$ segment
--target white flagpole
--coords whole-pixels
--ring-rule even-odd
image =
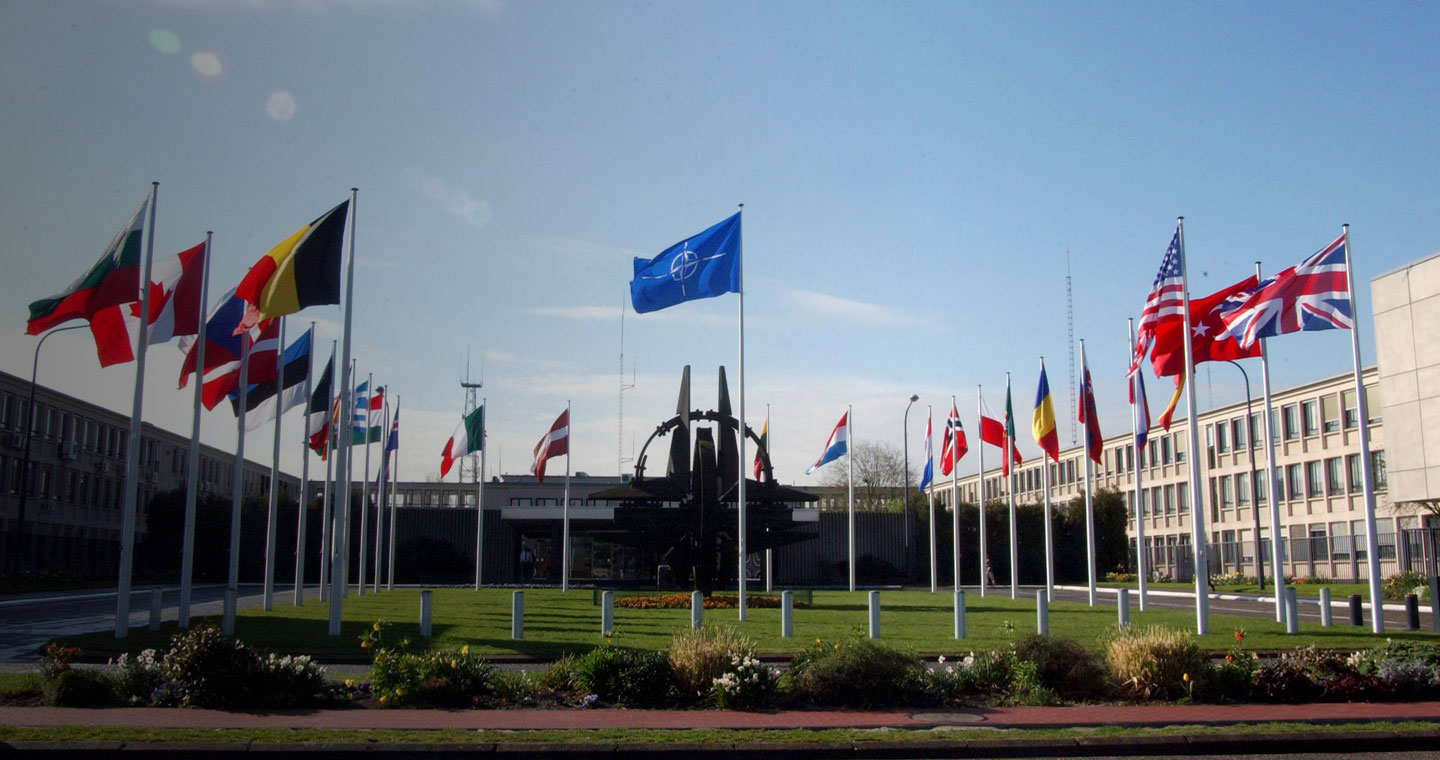
[[[935,593],[938,589],[937,527],[935,513],[935,505],[933,476],[934,472],[933,437],[933,405],[927,405],[927,444],[928,452],[927,461],[931,469],[932,479],[927,493],[928,497],[929,546],[930,574],[930,593]]]
[[[1196,403],[1193,379],[1194,372],[1193,349],[1188,320],[1190,313],[1183,226],[1183,217],[1178,217],[1177,224],[1183,303],[1182,328],[1185,363],[1185,389],[1187,404],[1189,482],[1193,549],[1196,616],[1196,631],[1198,635],[1207,635],[1209,626],[1208,567],[1203,495],[1201,479]]]
[[[1054,599],[1054,550],[1052,513],[1048,473],[1051,463],[1046,460],[1046,452],[1042,451],[1040,457],[1040,468],[1042,476],[1042,484],[1044,519],[1045,562],[1046,588],[1048,599]],[[1042,356],[1040,360],[1042,375],[1044,372],[1044,362]],[[1058,429],[1056,432],[1058,446]],[[1053,412],[1053,398],[1051,404]]]
[[[480,592],[483,582],[483,551],[484,529],[484,504],[483,500],[484,472],[482,463],[482,468],[478,475],[476,484],[477,506],[476,558],[475,563],[475,590]],[[478,443],[483,461],[484,440],[483,427],[483,417],[485,413],[482,410],[482,434],[481,439]],[[567,414],[567,453],[568,451],[568,418]],[[483,409],[485,401],[482,397],[481,409]],[[568,469],[568,453],[567,455],[567,471]],[[568,508],[568,494],[567,496],[567,510]],[[462,426],[466,422],[462,420]]]
[[[230,531],[229,564],[227,584],[227,599],[223,606],[222,633],[226,636],[234,636],[235,615],[238,604],[238,579],[244,471],[245,420],[248,397],[248,367],[252,342],[248,329],[241,336],[241,360],[238,386],[239,390],[239,406],[237,420],[237,441],[232,480],[232,505]]]
[[[122,514],[121,543],[117,588],[115,638],[124,638],[128,631],[130,596],[139,481],[139,458],[141,446],[144,368],[148,342],[149,286],[152,270],[153,250],[158,182],[153,182],[149,205],[149,232],[146,236],[146,252],[139,283],[142,319],[136,340],[136,369],[129,437],[126,449],[126,475]],[[33,408],[30,417],[34,419]]]
[[[958,477],[958,452],[960,431],[957,424],[957,428],[951,431],[952,449],[951,467],[952,541],[954,591],[961,591],[961,564],[960,533]],[[952,394],[952,409],[959,409],[956,405],[956,397]]]
[[[278,517],[279,480],[280,476],[279,463],[281,434],[284,403],[283,397],[284,387],[284,353],[286,333],[286,320],[283,315],[280,319],[278,344],[276,349],[275,410],[272,465],[268,504],[264,578],[263,609],[270,612],[273,608],[274,572]]]
[[[1258,342],[1260,348],[1261,376],[1264,404],[1264,429],[1267,466],[1267,491],[1269,495],[1269,503],[1272,555],[1272,571],[1276,621],[1284,623],[1285,618],[1285,578],[1283,568],[1284,538],[1281,532],[1280,502],[1282,497],[1277,476],[1274,439],[1272,427],[1272,402],[1268,366],[1268,358],[1265,339],[1261,338]],[[1261,273],[1260,262],[1256,261],[1256,275],[1258,283]],[[1261,544],[1257,535],[1257,548]]]
[[[978,542],[979,564],[979,582],[980,594],[982,598],[987,595],[988,585],[987,573],[988,561],[986,529],[986,506],[984,456],[983,458],[984,444],[982,431],[977,429],[977,435],[982,436],[977,443],[977,460],[979,469],[977,489],[979,509],[979,529]],[[981,386],[977,384],[977,416],[979,428],[983,428],[984,410]]]
[[[1347,280],[1347,294],[1352,317],[1351,334],[1359,434],[1361,472],[1362,476],[1367,547],[1367,569],[1372,618],[1372,631],[1377,634],[1383,633],[1385,629],[1379,562],[1373,474],[1370,458],[1370,443],[1368,405],[1365,396],[1359,340],[1359,316],[1355,300],[1348,224],[1344,224],[1341,229],[1345,242],[1345,261]]]
[[[330,362],[332,381],[332,392],[327,400],[326,417],[325,423],[327,430],[322,447],[326,469],[322,498],[322,523],[321,552],[319,560],[319,598],[324,601],[328,598],[332,568],[331,563],[333,535],[332,530],[332,503],[333,461],[332,446],[337,444],[334,415],[337,399],[340,388],[334,375],[336,349],[337,341],[332,340],[332,352]]]
[[[390,426],[390,415],[389,398],[388,394],[382,397],[382,414],[380,463],[377,468],[375,511],[376,515],[375,525],[372,582],[372,591],[378,594],[382,573],[383,558],[382,545],[385,518],[386,480],[388,480],[388,453],[387,449]]]
[[[1134,441],[1134,434],[1138,428],[1141,412],[1138,404],[1141,399],[1140,388],[1142,368],[1137,368],[1135,374],[1131,377],[1132,415],[1132,445],[1135,450],[1132,471],[1136,512],[1136,543],[1138,595],[1140,611],[1147,611],[1148,572],[1145,542],[1145,502],[1143,497],[1141,460],[1144,455],[1138,441]],[[1132,350],[1135,342],[1133,318],[1127,318],[1127,350]],[[1147,407],[1144,413],[1148,415],[1148,400]]]
[[[567,459],[562,508],[562,592],[568,591],[570,571],[570,528],[569,503],[571,460],[571,432],[572,422],[569,414],[571,405],[567,399],[566,428],[566,435],[567,439],[566,454]]]
[[[181,585],[177,615],[179,628],[188,628],[190,619],[190,606],[192,591],[194,540],[200,461],[201,455],[199,446],[206,335],[206,313],[213,231],[207,231],[205,252],[201,259],[202,283],[197,312],[199,321],[197,338],[195,380],[191,437],[187,465],[186,502],[183,531]]]
[[[390,477],[394,484],[390,489],[389,500],[389,517],[387,569],[387,590],[393,591],[395,574],[396,518],[399,499],[396,492],[399,482],[399,457],[398,428],[397,439],[393,460],[392,471]],[[398,418],[399,403],[400,398],[396,395],[396,414]],[[482,449],[482,477],[484,470],[484,453]]]
[[[345,404],[343,433],[337,421],[337,431],[342,435],[340,439],[345,448],[336,453],[343,453],[343,478],[341,477],[342,465],[337,462],[337,483],[340,487],[341,510],[343,515],[343,528],[337,535],[337,548],[340,552],[341,584],[341,597],[348,596],[349,582],[351,575],[349,541],[353,517],[352,510],[353,457],[354,453],[353,438],[353,419],[359,393],[358,384],[353,384],[358,377],[357,361],[352,358],[350,368],[352,385],[348,389],[349,394]]]
[[[367,388],[364,405],[363,437],[364,441],[364,468],[361,479],[360,518],[360,525],[358,553],[358,594],[363,596],[365,592],[366,580],[369,501],[369,485],[371,440],[370,429],[370,404],[375,392],[373,385],[373,373],[367,373]]]
[[[1010,437],[1009,429],[1015,422],[1009,416],[1013,411],[1013,401],[1011,394],[1010,373],[1006,372],[1007,391],[1006,428],[1004,439],[1006,446],[1004,453],[1005,460],[1008,464],[1009,473],[1006,477],[1006,487],[1008,494],[1009,520],[1010,578],[1010,591],[1012,599],[1018,599],[1018,546],[1017,513],[1015,498],[1016,463],[1013,454],[1017,443]]]
[[[765,590],[767,594],[773,591],[773,550],[767,547],[764,551]],[[762,428],[766,437],[765,444],[767,454],[770,447],[768,425],[770,414],[770,405],[767,401],[766,408],[765,422]],[[755,474],[758,483],[763,472],[763,467],[761,472]],[[757,447],[757,460],[761,454],[759,445]],[[743,439],[743,428],[740,435]],[[848,451],[848,435],[847,437],[847,453]]]
[[[312,393],[314,334],[315,321],[312,321],[309,332],[312,356],[305,380],[304,401],[304,421],[301,425],[302,453],[302,473],[299,492],[297,522],[297,540],[295,558],[295,581],[293,602],[297,607],[303,604],[305,556],[308,517],[309,435],[308,437],[310,397]]]
[[[854,462],[853,435],[853,405],[847,407],[846,422],[847,470],[847,534],[849,581],[849,590],[853,593],[856,589],[856,541],[853,462]]]
[[[747,617],[747,579],[746,575],[747,545],[747,501],[746,488],[745,385],[743,251],[743,225],[742,227],[740,251],[737,251],[737,268],[739,284],[738,301],[739,366],[738,423],[739,443],[738,464],[739,470],[737,499],[738,511],[738,598],[737,602],[738,620],[745,621]],[[743,214],[743,202],[737,213]],[[847,452],[850,444],[847,438]]]
[[[1088,579],[1088,600],[1091,607],[1095,606],[1097,593],[1096,543],[1095,538],[1092,473],[1093,464],[1090,452],[1090,442],[1087,430],[1083,455],[1085,466],[1086,559]],[[1086,361],[1084,338],[1079,340],[1082,370],[1088,378],[1088,365]],[[1093,389],[1087,380],[1085,384],[1085,392],[1093,395]],[[1080,400],[1081,406],[1085,405],[1085,397],[1083,393]],[[1087,425],[1094,422],[1088,418],[1089,412],[1087,409]]]
[[[353,414],[353,397],[350,382],[351,329],[353,314],[353,281],[355,257],[355,237],[358,188],[352,188],[351,214],[350,256],[347,268],[342,337],[342,367],[339,388],[342,395],[342,408],[347,410],[346,414]],[[339,636],[341,627],[341,603],[344,592],[344,572],[336,572],[332,569],[328,627],[329,636]],[[331,562],[338,565],[343,563],[344,540],[342,531],[347,525],[340,522],[342,510],[336,509],[332,528],[333,542],[338,550],[332,554]],[[349,451],[349,435],[340,440],[336,466],[337,479],[346,483],[345,501],[348,508],[348,471],[345,456]]]

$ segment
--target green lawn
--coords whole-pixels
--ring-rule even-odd
[[[525,592],[525,639],[510,640],[510,590],[435,589],[432,644],[437,647],[467,646],[486,654],[551,658],[565,652],[584,651],[600,643],[600,611],[589,590],[530,589]],[[881,638],[887,644],[917,652],[950,654],[988,649],[1035,630],[1035,603],[1032,597],[1013,601],[1006,596],[967,594],[967,640],[953,639],[951,594],[889,590],[881,593]],[[328,603],[309,601],[302,608],[280,603],[270,614],[254,608],[241,611],[237,619],[237,636],[255,646],[282,653],[362,655],[357,637],[377,619],[392,622],[396,633],[418,639],[419,590],[398,590],[345,599],[340,637],[327,636]],[[790,654],[820,639],[831,640],[863,632],[868,624],[866,592],[816,591],[812,606],[794,610],[794,638],[780,637],[780,609],[750,607],[747,621],[739,623],[735,610],[705,610],[705,623],[731,625],[752,637],[763,654]],[[1203,647],[1219,652],[1234,646],[1234,628],[1246,630],[1245,648],[1274,651],[1312,642],[1325,648],[1363,648],[1378,641],[1364,628],[1302,624],[1300,637],[1286,636],[1281,625],[1264,618],[1211,615],[1211,633],[1200,640]],[[673,635],[688,628],[689,609],[631,609],[615,608],[616,644],[640,648],[665,649]],[[1051,604],[1050,631],[1092,646],[1117,620],[1113,603],[1090,608],[1082,603],[1056,602]],[[177,628],[167,623],[158,633],[135,629],[122,641],[105,632],[67,639],[66,643],[101,652],[136,651],[149,647],[162,647]],[[1142,613],[1131,606],[1131,621],[1138,625],[1161,624],[1193,631],[1194,612],[1154,610]],[[1399,631],[1386,634],[1393,637],[1440,641],[1428,633]]]

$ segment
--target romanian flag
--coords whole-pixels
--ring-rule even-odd
[[[277,244],[254,264],[236,288],[236,295],[248,303],[245,314],[236,331],[249,329],[263,320],[297,312],[308,306],[340,303],[340,274],[344,229],[348,211],[348,199]]]
[[[761,478],[763,466],[763,458],[768,448],[768,420],[768,414],[762,426],[759,443],[753,464],[754,475],[757,481]]]
[[[30,303],[26,334],[36,335],[62,323],[75,319],[89,319],[100,310],[141,300],[139,288],[143,221],[149,202],[148,197],[125,226],[113,238],[102,257],[87,271],[61,292]]]
[[[1058,461],[1058,438],[1052,401],[1045,368],[1042,360],[1041,371],[1032,418],[1032,433],[1037,444],[1053,461]]]

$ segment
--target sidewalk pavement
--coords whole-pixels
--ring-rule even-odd
[[[598,729],[808,729],[851,728],[929,729],[944,726],[1015,728],[1114,726],[1214,725],[1281,721],[1331,723],[1400,720],[1440,721],[1440,702],[1406,703],[1325,703],[1290,705],[1099,705],[901,710],[799,710],[744,712],[713,710],[539,709],[501,710],[366,709],[286,710],[234,712],[175,708],[106,708],[0,707],[0,725],[231,729],[252,728],[324,729],[473,730]]]

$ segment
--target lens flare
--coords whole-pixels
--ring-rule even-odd
[[[433,178],[425,182],[422,189],[425,195],[432,200],[443,200],[446,191],[445,184],[441,180]]]
[[[223,68],[219,58],[215,54],[206,52],[201,52],[193,55],[191,61],[192,66],[196,72],[206,77],[214,77],[220,75]]]
[[[151,45],[159,52],[166,54],[174,54],[179,52],[181,48],[180,42],[177,36],[172,32],[162,29],[153,29],[149,32],[148,39]]]
[[[297,107],[294,98],[286,91],[279,91],[269,97],[266,104],[266,111],[271,118],[280,121],[285,121],[290,119],[295,115]]]

